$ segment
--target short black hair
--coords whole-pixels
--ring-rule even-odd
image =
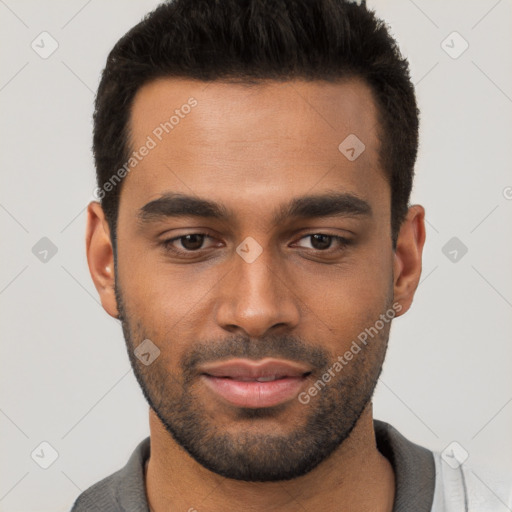
[[[385,23],[362,3],[345,0],[171,0],[160,5],[123,36],[110,52],[100,82],[95,102],[93,148],[101,202],[116,250],[116,226],[122,182],[117,186],[105,186],[116,172],[129,160],[131,152],[129,122],[134,96],[142,86],[157,78],[172,77],[211,81],[220,80],[251,84],[263,80],[283,81],[297,79],[337,82],[341,79],[360,78],[370,86],[378,109],[379,159],[391,189],[391,234],[394,249],[400,227],[408,210],[418,144],[419,113],[407,61],[401,54]]]

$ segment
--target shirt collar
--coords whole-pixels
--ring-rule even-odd
[[[431,451],[408,440],[393,427],[387,423],[379,420],[374,420],[377,449],[391,462],[395,475],[395,495],[393,512],[408,512],[413,509],[417,512],[430,512],[433,500],[435,483],[435,465],[433,455]],[[149,512],[145,484],[145,464],[150,455],[150,437],[147,437],[137,446],[124,468],[115,474],[117,481],[116,490],[116,498],[119,504],[126,510],[133,510],[134,502],[138,505],[137,510]]]

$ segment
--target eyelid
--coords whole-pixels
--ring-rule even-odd
[[[299,241],[305,238],[311,237],[315,235],[321,235],[329,237],[337,241],[340,247],[344,247],[352,243],[354,241],[351,239],[343,236],[322,231],[314,231],[316,232],[311,232],[307,234],[302,235],[301,237],[297,239]],[[324,250],[312,248],[305,248],[310,249],[315,251],[322,252],[326,253],[333,250],[332,247],[330,247]]]
[[[214,241],[217,239],[216,238],[203,231],[193,232],[195,231],[189,231],[180,235],[164,240],[160,242],[165,251],[179,256],[192,257],[200,255],[205,251],[216,246],[204,247],[194,250],[181,249],[172,245],[177,241],[187,236],[197,235],[204,237],[203,241],[207,239]],[[297,246],[309,251],[316,252],[319,254],[330,255],[334,253],[340,252],[348,246],[353,243],[353,239],[348,238],[321,230],[318,230],[303,234],[296,240],[299,241],[309,238],[315,235],[321,235],[329,237],[337,242],[337,246],[332,247],[332,245],[325,249],[316,249],[313,247],[305,247]],[[293,242],[295,245],[297,242]]]
[[[215,238],[207,233],[201,232],[189,232],[167,239],[162,240],[161,243],[167,251],[183,254],[197,254],[208,248],[202,247],[196,250],[192,250],[180,249],[171,245],[175,242],[185,237],[194,235],[203,236],[205,241],[206,239],[215,240]]]

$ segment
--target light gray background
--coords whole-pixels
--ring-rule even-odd
[[[123,466],[137,443],[148,434],[148,407],[131,371],[120,326],[102,310],[86,265],[84,237],[86,207],[95,185],[91,147],[91,119],[94,94],[107,54],[118,38],[156,5],[157,1],[85,0],[52,1],[0,0],[0,58],[1,158],[0,223],[2,234],[0,297],[2,339],[0,414],[0,511],[67,511],[80,491]],[[389,352],[375,398],[375,416],[391,423],[412,441],[440,451],[455,440],[470,453],[466,464],[488,466],[500,473],[512,472],[512,374],[510,370],[512,309],[512,172],[512,58],[512,1],[374,0],[368,3],[388,22],[410,64],[422,115],[421,142],[413,201],[426,206],[428,224],[423,276],[411,311],[393,322]],[[440,43],[455,30],[469,43],[469,48],[455,60],[444,51]],[[60,456],[46,471],[36,464],[30,454],[45,440]],[[30,46],[43,30],[49,32],[60,47],[44,60]],[[44,264],[32,252],[33,245],[46,236],[59,248],[57,254]],[[454,263],[443,254],[442,248],[454,235],[469,248],[467,254]],[[447,39],[455,52],[462,41]]]

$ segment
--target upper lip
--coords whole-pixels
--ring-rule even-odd
[[[254,379],[268,377],[302,377],[312,372],[309,367],[301,363],[276,359],[267,358],[259,361],[254,361],[245,359],[234,359],[227,361],[202,365],[200,369],[201,373],[215,377],[227,377],[235,379]]]

